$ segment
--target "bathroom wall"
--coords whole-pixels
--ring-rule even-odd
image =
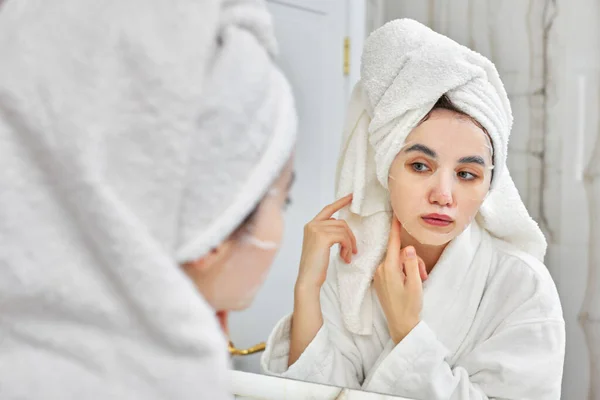
[[[509,168],[527,207],[547,236],[549,247],[545,262],[557,284],[567,325],[567,350],[563,383],[563,400],[600,399],[599,353],[600,337],[600,295],[591,292],[599,290],[600,268],[598,256],[600,243],[600,181],[600,142],[593,159],[592,154],[596,141],[600,141],[599,111],[600,75],[600,2],[593,0],[570,2],[566,0],[518,0],[494,1],[455,0],[451,1],[369,0],[367,14],[367,29],[372,29],[394,18],[409,17],[419,21],[490,58],[496,65],[504,82],[512,104],[515,122],[509,146]],[[589,335],[587,343],[579,314],[596,323],[587,330],[596,334],[595,338]],[[596,195],[587,196],[583,185],[587,179],[589,187],[595,182]],[[596,361],[594,369],[590,369],[591,359]],[[582,310],[587,290],[586,310]]]

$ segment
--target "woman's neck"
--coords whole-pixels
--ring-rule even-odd
[[[425,264],[428,275],[436,264],[441,256],[447,244],[441,245],[442,246],[425,245],[420,243],[415,239],[404,229],[402,229],[401,238],[402,248],[409,246],[413,246],[416,251],[418,256],[422,258]]]

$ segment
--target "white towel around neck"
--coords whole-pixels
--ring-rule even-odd
[[[389,169],[409,133],[430,110],[441,96],[446,94],[457,108],[476,119],[489,132],[494,148],[494,176],[491,189],[474,222],[493,235],[543,261],[546,249],[546,241],[536,222],[528,214],[506,166],[508,142],[513,120],[509,100],[496,68],[488,59],[419,23],[410,19],[393,20],[372,33],[365,43],[362,57],[361,78],[355,87],[350,100],[336,178],[336,196],[341,197],[350,193],[354,195],[352,206],[340,212],[340,217],[346,220],[357,237],[359,252],[349,265],[336,258],[339,295],[344,322],[348,330],[356,334],[370,334],[372,327],[372,300],[368,293],[374,272],[385,254],[391,218],[391,209],[387,182]],[[451,245],[448,251],[461,251]]]

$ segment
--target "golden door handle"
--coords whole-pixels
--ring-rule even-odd
[[[263,342],[253,346],[246,349],[239,349],[235,347],[233,343],[229,341],[228,349],[231,356],[232,355],[238,356],[239,355],[244,356],[253,354],[264,351],[266,347],[266,343]]]

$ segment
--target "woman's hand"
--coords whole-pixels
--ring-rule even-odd
[[[354,235],[345,221],[340,221],[332,218],[333,214],[351,203],[353,195],[348,195],[327,206],[311,221],[305,226],[302,253],[298,277],[296,284],[294,296],[294,309],[292,319],[290,337],[290,349],[288,359],[288,366],[294,364],[316,335],[323,324],[323,319],[320,302],[320,290],[326,278],[330,255],[330,248],[335,244],[340,244],[340,255],[346,262],[350,262],[352,255],[357,253],[356,240]]]
[[[388,243],[387,253],[384,260],[377,269],[374,278],[374,286],[388,323],[388,327],[392,340],[397,344],[420,322],[420,313],[422,309],[422,281],[426,279],[427,275],[424,262],[417,255],[414,247],[408,246],[402,250],[400,237],[401,227],[397,218],[393,217]]]
[[[340,244],[340,255],[348,264],[351,260],[352,254],[357,254],[356,238],[345,221],[332,218],[333,214],[352,202],[352,193],[327,206],[312,220],[305,226],[302,253],[296,286],[296,290],[307,291],[318,294],[325,280],[330,256],[330,248],[336,244]]]

